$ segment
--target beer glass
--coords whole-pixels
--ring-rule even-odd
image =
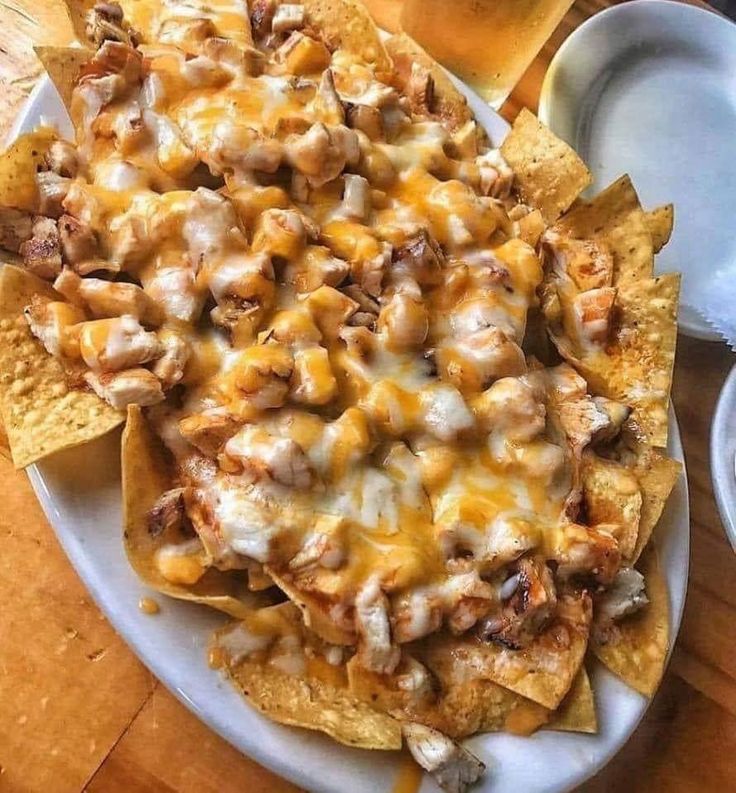
[[[496,109],[502,104],[575,0],[403,0],[400,17],[401,27],[447,68],[467,82]]]

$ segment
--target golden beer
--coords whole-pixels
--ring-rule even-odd
[[[495,108],[501,105],[575,0],[403,0],[400,18],[401,27],[447,68],[470,84]],[[384,0],[380,5],[387,6],[391,4]],[[390,5],[398,5],[397,0]]]

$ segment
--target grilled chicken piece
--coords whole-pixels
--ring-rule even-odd
[[[61,216],[64,210],[63,203],[72,184],[72,179],[60,176],[52,171],[42,171],[36,174],[39,197],[39,210],[41,214],[50,217],[57,218]]]
[[[144,406],[149,406],[163,401],[165,397],[160,382],[152,372],[143,368],[134,368],[121,371],[100,373],[86,372],[84,378],[88,385],[93,389],[95,393],[114,407],[122,410],[131,404],[138,404]]]
[[[180,382],[191,353],[190,345],[180,333],[174,330],[166,328],[158,333],[161,350],[161,355],[152,364],[151,369],[166,388],[172,387]]]
[[[405,89],[405,93],[412,113],[418,116],[432,116],[434,109],[435,101],[435,91],[434,80],[429,70],[418,63],[413,61],[411,68],[411,73]]]
[[[59,218],[58,225],[61,247],[64,261],[74,267],[94,258],[98,250],[98,242],[94,231],[89,227],[70,215],[63,215]]]
[[[347,126],[353,129],[361,131],[372,141],[380,140],[384,137],[383,116],[379,108],[363,104],[354,104],[347,102],[346,115],[345,114]]]
[[[39,216],[33,218],[32,229],[32,237],[19,245],[19,253],[23,258],[25,267],[34,274],[46,280],[52,280],[61,272],[62,266],[61,247],[59,233],[56,221],[50,218]]]
[[[163,310],[167,316],[181,320],[188,323],[194,323],[199,319],[206,300],[206,294],[197,289],[194,271],[188,267],[182,266],[174,266],[158,268],[150,278],[144,282],[144,290]]]
[[[369,183],[364,177],[353,174],[345,174],[343,178],[344,184],[344,189],[342,203],[338,211],[345,218],[360,221],[366,221],[371,211],[371,191]]]
[[[307,234],[301,214],[296,210],[291,209],[287,210],[273,208],[265,211],[259,216],[254,230],[252,248],[254,252],[263,252],[272,257],[277,256],[287,260],[293,260],[302,252],[306,242]]]
[[[388,612],[388,602],[377,577],[373,577],[364,586],[355,597],[355,620],[359,638],[357,657],[361,665],[368,670],[383,674],[389,674],[395,670],[401,658],[401,650],[392,643]]]
[[[610,286],[613,278],[613,256],[607,244],[599,240],[583,240],[573,239],[553,228],[546,231],[542,238],[545,253],[552,259],[552,266],[555,274],[568,276],[581,292]]]
[[[79,168],[79,162],[76,148],[73,144],[63,140],[55,140],[50,145],[45,157],[45,162],[49,170],[52,171],[60,176],[73,179],[77,176]]]
[[[469,630],[491,610],[496,605],[496,595],[493,587],[479,577],[477,570],[473,569],[466,572],[461,572],[448,577],[442,586],[441,596],[448,627],[452,633],[459,635]]]
[[[0,207],[0,247],[8,251],[15,253],[19,253],[21,245],[32,237],[33,231],[33,221],[31,216],[27,213],[12,208]]]
[[[360,156],[360,150],[356,133],[342,125],[327,126],[319,122],[312,125],[306,133],[284,144],[287,162],[305,176],[312,187],[319,187],[339,176],[347,165],[356,165]]]
[[[289,569],[297,570],[316,565],[333,570],[339,568],[345,560],[345,551],[343,533],[345,526],[345,520],[335,516],[323,515],[316,520],[314,529],[308,533],[300,550],[289,563]]]
[[[337,382],[332,370],[327,350],[319,345],[294,352],[294,367],[290,395],[295,402],[311,405],[325,405],[334,399],[338,392]]]
[[[163,319],[160,307],[138,285],[122,282],[113,282],[95,278],[82,278],[68,268],[64,268],[54,282],[54,288],[71,302],[87,308],[95,318],[116,317],[125,314],[129,315],[149,326],[157,326]]]
[[[294,367],[293,356],[287,348],[277,343],[268,343],[250,347],[243,350],[233,370],[234,384],[248,402],[258,410],[263,410],[281,407],[285,402],[289,388],[289,383]]]
[[[519,560],[512,575],[504,582],[499,593],[503,605],[500,613],[492,615],[479,626],[479,635],[484,640],[498,642],[513,649],[520,649],[528,645],[542,629],[554,612],[557,602],[556,592],[552,574],[544,560],[531,557],[526,557]]]
[[[231,416],[226,414],[213,412],[206,412],[192,415],[181,419],[178,425],[181,435],[191,444],[207,456],[214,458],[219,454],[226,442],[236,433],[241,423]]]
[[[447,442],[454,441],[461,435],[472,429],[475,425],[473,416],[459,391],[450,384],[442,383],[435,383],[421,389],[419,396],[419,401],[421,408],[421,421],[424,429],[438,439]]]
[[[607,586],[613,581],[620,567],[621,555],[616,539],[604,523],[592,528],[570,523],[558,528],[552,547],[548,551],[550,557],[558,563],[557,576],[562,580],[572,578],[592,581]]]
[[[285,73],[291,75],[309,75],[321,72],[330,65],[331,57],[330,52],[324,43],[298,31],[293,31],[289,37],[278,49],[274,54],[274,60],[276,64],[280,64]]]
[[[513,185],[514,173],[503,157],[499,149],[493,149],[475,158],[475,163],[478,167],[480,175],[480,186],[482,194],[498,199],[504,199],[509,197]]]
[[[332,71],[328,68],[323,72],[313,104],[316,116],[321,121],[327,124],[344,124],[346,116],[344,107],[336,90]]]
[[[78,325],[86,319],[83,311],[74,305],[57,301],[47,301],[35,296],[30,305],[24,309],[24,316],[32,332],[42,343],[48,352],[54,356],[63,356],[71,358],[79,358]]]
[[[155,333],[146,331],[134,316],[127,315],[114,318],[96,320],[82,323],[79,329],[79,341],[81,355],[87,365],[96,372],[114,372],[135,367],[154,359],[160,354],[160,344]]]
[[[617,290],[611,287],[602,287],[583,292],[575,296],[572,306],[575,325],[575,333],[580,344],[585,347],[599,347],[605,344],[610,334],[613,313]]]
[[[439,245],[429,234],[426,230],[422,229],[418,234],[394,250],[393,256],[394,264],[394,272],[398,275],[407,275],[417,282],[420,286],[427,287],[434,286],[440,283],[444,264],[444,255]]]
[[[645,580],[641,573],[634,568],[621,568],[609,587],[595,602],[595,614],[597,623],[607,623],[614,622],[641,609],[649,603],[645,588]]]
[[[119,42],[135,47],[138,43],[138,37],[125,22],[122,9],[117,2],[99,2],[87,13],[86,22],[86,34],[98,48],[107,40]]]
[[[193,535],[193,530],[187,516],[185,506],[185,488],[179,487],[164,492],[157,500],[147,514],[147,521],[148,531],[151,537],[156,538],[164,534],[184,535],[189,534]]]
[[[423,725],[409,722],[402,724],[402,733],[411,754],[417,763],[434,777],[441,789],[447,793],[463,793],[484,774],[486,766],[477,757],[438,731]]]
[[[281,164],[283,156],[283,147],[281,142],[272,138],[266,138],[246,124],[236,118],[219,120],[215,126],[211,140],[207,141],[206,148],[198,148],[198,154],[214,173],[220,174],[230,167],[248,173],[254,171],[266,173],[275,173]]]
[[[266,38],[271,32],[272,21],[277,7],[275,0],[255,0],[251,5],[250,16],[251,26],[254,38],[257,41]]]
[[[286,486],[304,490],[311,486],[313,479],[309,463],[301,447],[290,438],[282,438],[271,434],[263,428],[252,425],[246,425],[224,445],[225,454],[242,464],[245,471],[256,478],[267,478]]]
[[[473,400],[471,406],[478,422],[487,431],[496,432],[514,442],[529,442],[544,432],[546,421],[546,411],[544,403],[538,399],[533,388],[522,379],[511,377],[507,377],[496,381],[492,386]]]

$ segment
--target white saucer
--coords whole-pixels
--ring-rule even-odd
[[[712,482],[722,523],[733,546],[736,551],[736,366],[734,366],[724,384],[716,408],[711,429],[710,457]]]
[[[657,271],[681,271],[684,276],[679,329],[698,338],[721,339],[687,300],[697,280],[736,260],[736,226],[732,220],[736,199],[736,24],[713,13],[690,5],[662,0],[638,0],[615,6],[592,17],[566,40],[552,61],[543,85],[539,111],[540,119],[575,148],[591,168],[595,180],[590,192],[597,192],[625,172],[629,172],[647,209],[672,201],[675,205],[675,226],[672,239],[657,258]]]

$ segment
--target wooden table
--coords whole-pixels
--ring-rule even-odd
[[[180,792],[247,793],[292,791],[297,789],[243,756],[198,721],[150,675],[98,611],[61,550],[34,497],[26,477],[0,457],[0,755],[0,791],[59,793],[165,793]],[[618,757],[584,789],[588,791],[647,791],[734,790],[736,779],[736,558],[725,539],[714,502],[709,471],[708,440],[712,410],[724,377],[736,359],[724,345],[680,338],[673,393],[686,451],[691,496],[692,552],[689,592],[683,625],[666,678],[641,726]],[[49,1],[0,0],[0,80],[3,92],[0,131],[5,132],[39,72],[30,51],[30,39],[62,39],[69,34]],[[612,2],[578,0],[505,106],[504,113],[510,119],[523,104],[535,109],[542,78],[549,60],[566,35],[589,16]]]

